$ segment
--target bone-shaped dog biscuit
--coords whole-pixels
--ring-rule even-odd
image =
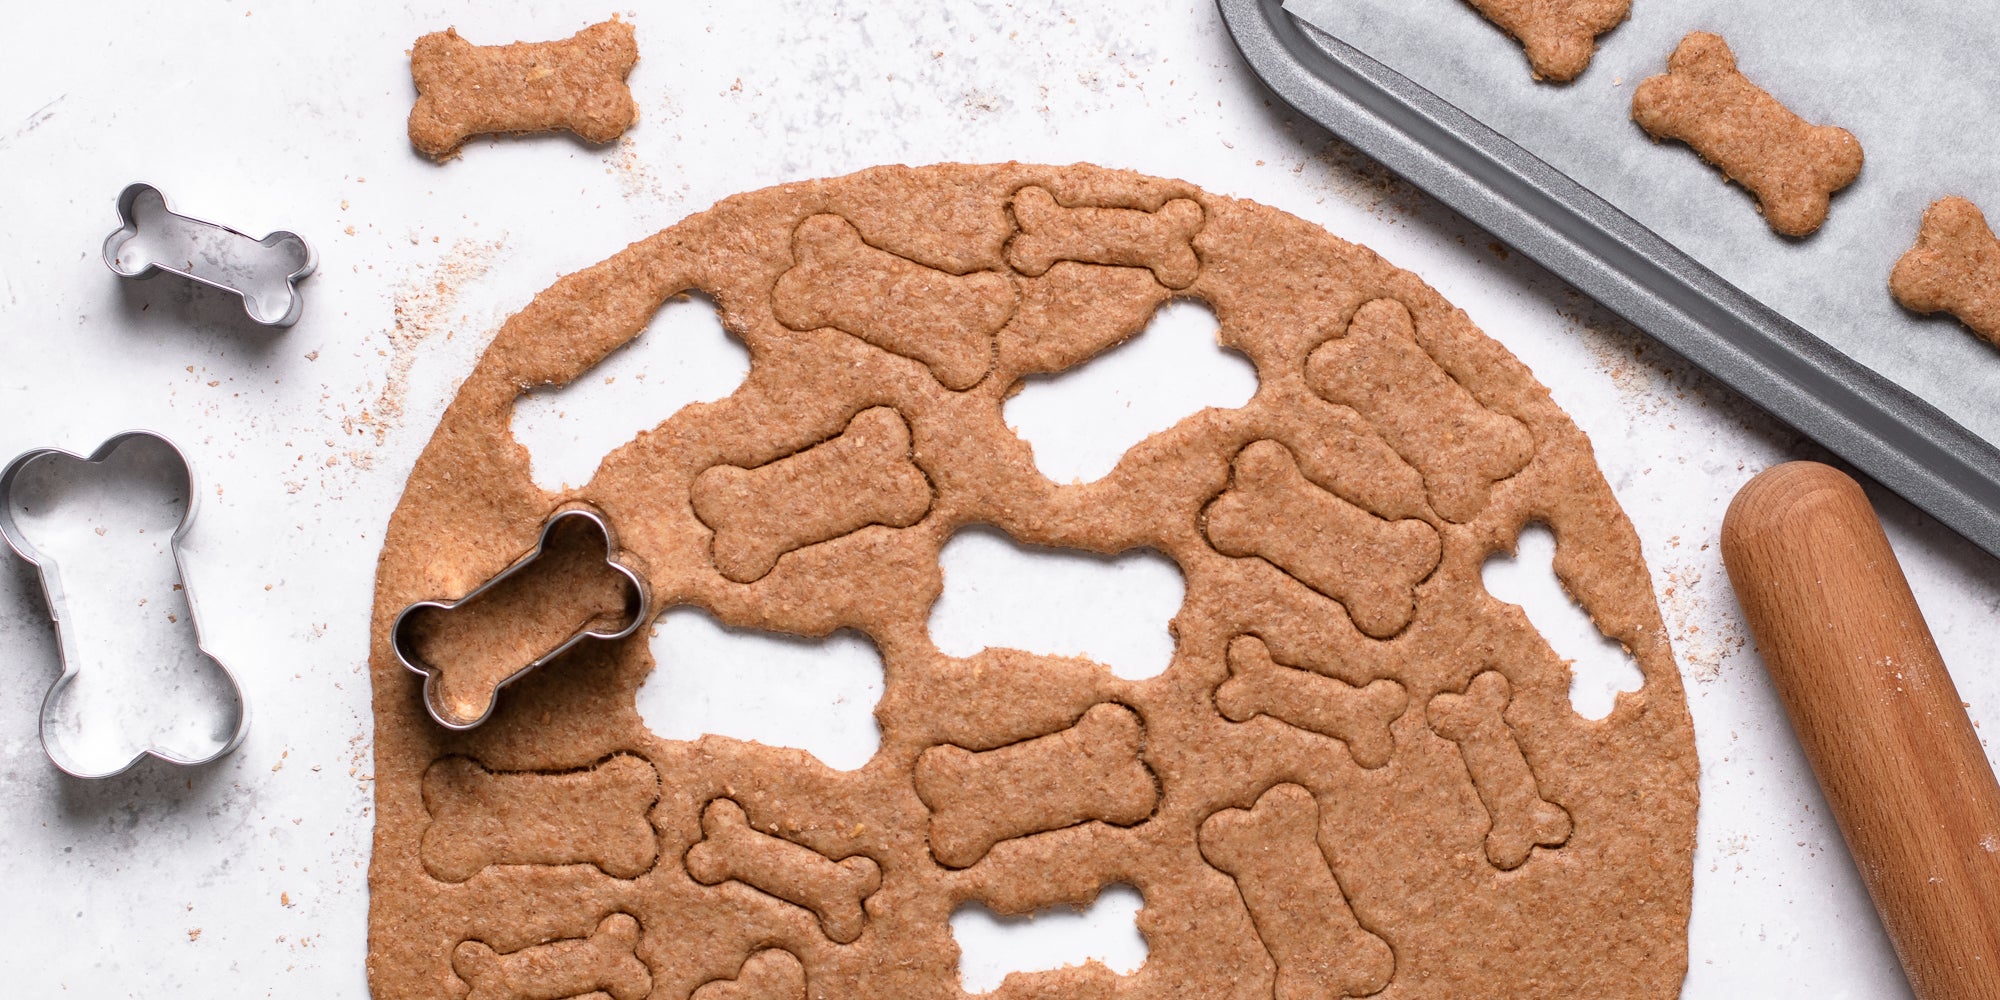
[[[1555,82],[1568,82],[1585,71],[1596,49],[1596,37],[1620,24],[1629,13],[1631,0],[1467,0],[1473,7],[1523,45],[1535,78]]]
[[[1231,677],[1220,685],[1215,696],[1219,712],[1232,721],[1245,722],[1258,715],[1267,715],[1289,725],[1343,740],[1355,762],[1365,768],[1378,768],[1386,764],[1395,746],[1389,725],[1404,712],[1408,700],[1401,684],[1381,678],[1359,688],[1309,670],[1298,669],[1275,662],[1264,642],[1252,636],[1240,636],[1231,642],[1226,653]]]
[[[1668,61],[1668,72],[1643,81],[1634,92],[1631,117],[1655,138],[1682,140],[1755,196],[1770,228],[1786,236],[1803,237],[1818,229],[1827,215],[1831,194],[1856,180],[1863,166],[1863,150],[1853,135],[1842,128],[1811,125],[1742,75],[1724,39],[1702,31],[1687,34]]]
[[[1253,925],[1276,966],[1275,1000],[1332,1000],[1373,995],[1386,987],[1394,972],[1395,958],[1387,942],[1360,925],[1318,844],[1318,807],[1310,792],[1297,784],[1279,784],[1264,792],[1250,809],[1224,809],[1206,818],[1199,830],[1199,850],[1210,864],[1234,878]]]
[[[811,215],[798,226],[793,237],[794,266],[781,274],[770,296],[775,317],[784,325],[797,331],[833,327],[890,352],[922,362],[950,390],[966,390],[983,379],[992,365],[994,335],[1013,315],[1018,300],[1010,279],[993,271],[955,275],[870,246],[852,224],[835,214]]]
[[[745,960],[735,978],[713,980],[696,989],[688,1000],[807,1000],[807,985],[803,966],[795,956],[785,950],[772,948],[759,951]]]
[[[918,794],[930,811],[929,839],[933,856],[946,867],[963,868],[977,863],[1000,841],[1095,821],[1125,827],[1150,817],[1159,797],[1156,780],[1142,758],[1143,724],[1136,713],[1122,705],[1104,703],[1091,707],[1073,727],[1051,734],[980,753],[949,745],[931,747],[918,758],[914,777]]]
[[[1007,245],[1008,264],[1023,275],[1041,276],[1058,260],[1148,268],[1160,284],[1177,291],[1194,283],[1201,266],[1191,242],[1204,226],[1204,214],[1199,204],[1189,199],[1172,199],[1154,213],[1135,209],[1061,206],[1050,192],[1040,187],[1025,187],[1016,193],[1011,204],[1020,231]]]
[[[637,118],[637,108],[625,80],[639,57],[632,26],[615,20],[593,25],[562,41],[475,46],[450,29],[419,37],[411,53],[411,72],[419,94],[409,118],[408,133],[414,147],[433,158],[445,158],[470,136],[489,133],[568,130],[593,143],[606,143],[620,136]]]
[[[1932,203],[1923,215],[1916,243],[1896,264],[1889,279],[1892,293],[1904,307],[1920,313],[1948,311],[1985,339],[2000,347],[2000,244],[1977,205],[1963,197],[1948,197]]]
[[[421,840],[420,856],[428,873],[446,882],[463,882],[490,865],[593,865],[614,878],[633,879],[652,869],[658,854],[657,836],[647,816],[660,794],[659,779],[651,763],[630,754],[618,754],[591,768],[569,772],[490,771],[468,757],[452,756],[435,761],[424,774],[421,793],[431,820]]]
[[[1328,401],[1355,409],[1387,440],[1391,447],[1422,474],[1432,508],[1443,518],[1461,524],[1475,519],[1487,503],[1493,483],[1518,473],[1534,455],[1533,437],[1518,420],[1489,410],[1429,355],[1416,338],[1415,324],[1406,306],[1394,299],[1375,299],[1358,308],[1345,334],[1316,348],[1308,358],[1307,379],[1313,391]]]
[[[1507,871],[1524,864],[1535,846],[1556,847],[1566,843],[1573,827],[1567,810],[1542,798],[1535,777],[1504,714],[1511,696],[1509,683],[1500,672],[1488,670],[1475,677],[1464,694],[1438,694],[1431,699],[1427,712],[1430,726],[1438,735],[1457,743],[1477,793],[1489,815],[1491,827],[1484,843],[1488,859],[1496,867]]]
[[[466,1000],[557,1000],[597,993],[607,994],[614,1000],[644,1000],[653,989],[649,968],[635,955],[641,930],[637,921],[626,913],[613,913],[602,920],[587,938],[564,939],[505,954],[497,953],[482,941],[461,942],[452,954],[453,971],[472,987]]]
[[[932,504],[931,482],[911,458],[911,434],[903,419],[889,407],[874,407],[855,415],[839,437],[753,470],[729,465],[710,467],[694,480],[691,499],[697,516],[715,532],[710,553],[720,573],[735,582],[750,583],[768,574],[785,552],[842,536],[869,525],[907,527],[922,519]]]
[[[1285,446],[1269,440],[1250,443],[1235,457],[1232,485],[1206,508],[1206,533],[1211,543],[1225,556],[1263,558],[1305,585],[1343,604],[1358,629],[1378,639],[1400,633],[1415,612],[1414,588],[1437,566],[1442,551],[1436,530],[1421,520],[1385,521],[1307,480]]]
[[[690,849],[685,859],[687,872],[695,881],[708,886],[734,880],[815,913],[826,936],[835,943],[848,944],[860,937],[867,919],[863,902],[881,886],[881,869],[870,857],[855,856],[836,861],[802,845],[754,829],[741,805],[729,799],[714,799],[700,817],[704,839]]]

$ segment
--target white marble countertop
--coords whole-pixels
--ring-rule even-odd
[[[643,120],[623,141],[598,150],[563,137],[474,141],[461,159],[434,166],[406,145],[411,40],[452,23],[476,42],[562,37],[610,11],[578,2],[340,4],[251,1],[162,4],[88,1],[10,10],[11,54],[0,70],[0,457],[45,444],[84,450],[127,426],[164,430],[192,452],[204,493],[188,556],[210,644],[241,676],[255,720],[247,742],[223,763],[191,773],[149,768],[99,783],[63,779],[43,759],[34,718],[56,660],[44,612],[25,572],[0,572],[0,657],[13,681],[0,694],[0,936],[11,941],[10,996],[363,996],[372,794],[366,643],[375,556],[390,509],[443,404],[500,322],[550,282],[733,192],[890,162],[1079,159],[1171,176],[1291,211],[1417,272],[1528,363],[1593,439],[1603,469],[1642,537],[1688,687],[1703,771],[1688,997],[1898,997],[1908,990],[1742,625],[1714,544],[1727,499],[1761,467],[1819,451],[1454,217],[1275,106],[1246,70],[1207,3],[1152,4],[686,3],[620,12],[637,27],[642,60],[631,78]],[[96,260],[118,190],[139,178],[160,186],[180,209],[255,233],[289,228],[316,242],[321,261],[299,326],[275,334],[232,319],[233,304],[164,279],[122,284]],[[1984,668],[1995,643],[2000,566],[1905,504],[1876,492],[1883,518],[1975,720],[2000,721],[2000,676]],[[1453,2],[1423,16],[1475,17]]]

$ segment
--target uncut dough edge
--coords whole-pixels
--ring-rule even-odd
[[[803,960],[812,996],[961,997],[946,917],[964,899],[1009,912],[1093,898],[1103,883],[1129,882],[1144,895],[1148,963],[1122,978],[1097,964],[1009,978],[993,996],[1271,997],[1273,966],[1229,877],[1205,864],[1194,843],[1200,821],[1284,781],[1306,785],[1320,802],[1319,844],[1360,922],[1392,945],[1396,976],[1377,996],[1401,1000],[1511,989],[1521,996],[1677,997],[1685,973],[1697,789],[1691,721],[1635,534],[1594,463],[1589,442],[1520,363],[1416,277],[1285,212],[1103,167],[947,166],[881,168],[734,196],[553,285],[506,323],[444,414],[392,517],[378,566],[370,662],[374,695],[376,832],[370,866],[370,986],[376,998],[464,996],[448,956],[459,940],[480,939],[501,954],[590,931],[608,912],[635,914],[656,998],[681,998],[705,982],[730,978],[757,949],[780,946]],[[1064,203],[1156,208],[1175,197],[1202,205],[1201,277],[1183,293],[1206,301],[1260,374],[1259,394],[1240,411],[1204,411],[1134,447],[1110,476],[1089,485],[1048,484],[997,415],[1008,387],[1031,367],[1002,331],[993,374],[962,394],[943,389],[922,365],[833,330],[791,331],[774,321],[769,297],[798,221],[831,210],[852,221],[872,245],[951,273],[1007,271],[1008,194],[1033,184]],[[416,680],[390,652],[386,629],[408,602],[467,591],[530,546],[546,514],[573,498],[603,507],[650,575],[657,607],[696,602],[727,622],[813,634],[863,625],[885,658],[882,750],[861,770],[833,773],[803,753],[714,738],[681,744],[652,737],[631,704],[652,662],[644,641],[587,645],[504,691],[494,719],[472,733],[446,733],[423,716]],[[1467,525],[1437,521],[1444,559],[1417,591],[1417,620],[1391,643],[1374,642],[1259,560],[1223,558],[1202,540],[1200,508],[1227,484],[1229,457],[1253,439],[1316,436],[1303,359],[1369,300],[1385,296],[1410,308],[1424,350],[1490,409],[1519,419],[1534,436],[1535,454]],[[1152,818],[1130,829],[1091,824],[1005,842],[965,871],[932,865],[910,767],[949,725],[916,709],[972,690],[1053,719],[1113,700],[1145,717],[1147,761],[1165,791]],[[931,649],[923,624],[941,586],[935,551],[958,525],[995,522],[1020,540],[1112,552],[1148,544],[1176,559],[1189,581],[1173,667],[1148,681],[1125,681],[1082,661],[995,654],[954,662]],[[650,759],[660,775],[658,866],[635,881],[616,880],[587,865],[489,868],[462,884],[437,881],[422,866],[422,774],[438,758],[461,753],[496,771],[570,770],[624,751]],[[710,464],[757,465],[838,433],[855,411],[894,405],[912,425],[915,457],[938,491],[931,513],[911,529],[871,528],[784,555],[777,570],[749,586],[727,582],[706,561],[706,538],[685,486]],[[705,290],[752,354],[752,374],[731,398],[689,408],[609,455],[590,485],[559,496],[537,489],[507,426],[524,386],[569,382],[643,329],[669,295]],[[1396,679],[1410,694],[1387,768],[1358,769],[1340,745],[1265,719],[1227,723],[1210,704],[1231,638],[1256,632],[1285,663]],[[828,942],[812,915],[734,883],[705,888],[679,872],[705,804],[721,795],[742,804],[756,825],[835,858],[864,853],[882,864],[883,888],[868,900],[868,930],[851,946]],[[1456,748],[1426,727],[1423,704],[1489,668],[1506,672],[1514,693],[1505,720],[1521,738],[1543,796],[1570,811],[1576,832],[1513,871],[1493,871],[1480,846],[1488,823]],[[1598,723],[1569,710],[1567,671],[1516,610],[1484,596],[1479,563],[1531,519],[1548,522],[1559,536],[1558,571],[1606,632],[1629,645],[1647,683]],[[1070,315],[1071,366],[1146,325],[1093,300]],[[828,600],[827,581],[856,581]],[[972,688],[967,666],[991,670]]]

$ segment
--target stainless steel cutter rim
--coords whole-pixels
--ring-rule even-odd
[[[46,757],[61,772],[79,779],[111,778],[127,771],[149,757],[177,766],[193,767],[213,763],[237,749],[248,734],[249,719],[247,703],[233,671],[204,643],[197,600],[180,548],[196,516],[199,498],[192,463],[178,445],[158,432],[140,429],[124,431],[107,439],[87,456],[59,448],[37,448],[14,457],[0,473],[0,536],[19,557],[35,569],[55,632],[62,673],[46,692],[39,712],[38,733]],[[81,672],[67,654],[72,645],[65,619],[66,598],[57,567],[34,548],[21,533],[13,513],[12,492],[18,475],[33,463],[53,456],[99,465],[129,441],[148,438],[163,445],[176,456],[182,468],[188,505],[168,542],[199,651],[219,669],[228,686],[236,719],[231,736],[212,754],[190,759],[156,746],[147,746],[118,767],[105,771],[89,771],[71,766],[58,757],[49,739],[50,719],[57,697]]]
[[[302,314],[304,300],[296,285],[317,270],[317,251],[311,244],[298,234],[285,230],[274,231],[259,240],[229,226],[174,211],[164,192],[146,182],[134,182],[121,191],[116,203],[122,225],[105,239],[102,250],[103,263],[117,276],[144,281],[164,272],[235,296],[243,302],[245,314],[256,324],[282,329],[294,325]],[[252,299],[242,290],[187,271],[152,262],[137,271],[127,271],[117,264],[118,250],[139,233],[132,206],[145,191],[157,194],[165,211],[180,218],[248,238],[270,249],[288,241],[297,243],[305,254],[304,262],[285,278],[291,293],[287,311],[278,318],[268,319],[258,313]]]
[[[545,520],[534,548],[463,596],[455,599],[418,601],[403,608],[391,628],[391,645],[399,662],[409,670],[423,676],[422,701],[427,714],[439,725],[458,732],[473,729],[487,721],[498,708],[501,691],[527,674],[555,660],[586,639],[619,640],[634,634],[648,619],[651,607],[651,592],[642,574],[619,560],[620,552],[615,531],[605,516],[592,508],[573,506],[555,512]],[[581,518],[595,526],[605,543],[605,562],[631,585],[635,599],[628,604],[629,622],[615,632],[590,629],[587,622],[556,647],[497,682],[482,714],[469,721],[458,721],[439,709],[437,685],[442,672],[422,662],[406,645],[404,627],[412,615],[422,609],[433,608],[446,611],[469,604],[537,561],[545,553],[550,537],[558,525],[569,518]]]

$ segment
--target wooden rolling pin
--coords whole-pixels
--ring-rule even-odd
[[[1721,532],[1724,562],[1762,656],[1915,993],[1922,1000],[1995,1000],[2000,997],[2000,788],[1889,543],[1861,488],[1844,473],[1820,463],[1794,462],[1768,469],[1747,483],[1731,503]]]

